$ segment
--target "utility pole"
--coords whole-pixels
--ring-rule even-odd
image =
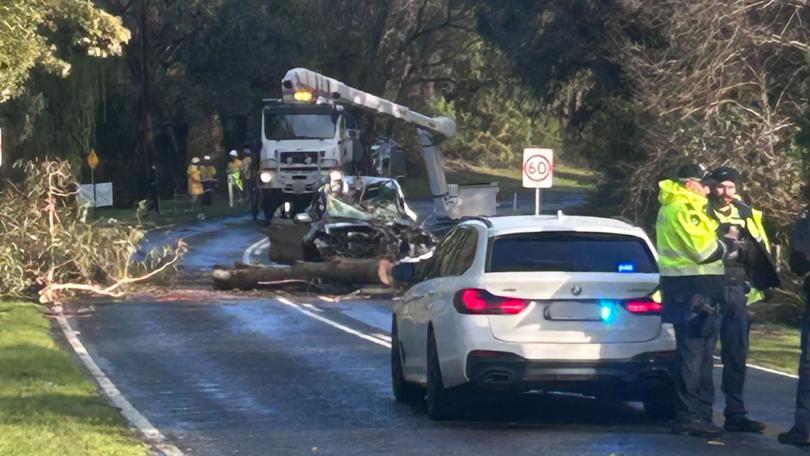
[[[149,80],[148,49],[148,36],[149,30],[147,16],[147,7],[146,0],[139,0],[139,31],[140,77],[140,81],[142,93],[141,104],[141,152],[145,161],[144,171],[148,180],[153,161],[153,129],[151,113],[151,100]]]

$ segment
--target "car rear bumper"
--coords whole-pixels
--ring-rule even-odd
[[[477,350],[469,353],[466,361],[466,375],[472,385],[489,390],[517,392],[535,390],[568,392],[590,395],[608,395],[625,400],[641,400],[670,387],[675,360],[675,351],[645,353],[626,360],[578,361],[546,361],[528,360],[512,353]]]

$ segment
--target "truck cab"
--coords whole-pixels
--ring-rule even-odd
[[[262,147],[260,155],[259,185],[265,207],[273,213],[282,204],[290,202],[295,213],[307,206],[324,179],[334,172],[352,173],[355,159],[355,148],[360,146],[353,116],[341,106],[330,103],[314,103],[306,102],[286,103],[279,100],[266,100],[262,118]]]

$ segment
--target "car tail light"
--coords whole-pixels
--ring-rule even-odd
[[[465,289],[456,293],[454,301],[455,308],[461,313],[466,314],[502,314],[513,315],[522,312],[528,305],[528,301],[519,298],[501,297],[493,295],[485,290],[477,289]]]
[[[624,302],[624,307],[630,312],[634,314],[645,315],[656,315],[661,313],[662,309],[662,304],[653,300],[649,296],[644,298],[632,299]]]

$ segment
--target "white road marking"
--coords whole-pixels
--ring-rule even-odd
[[[376,333],[372,335],[390,343],[392,339],[391,338],[389,335],[380,333]]]
[[[128,422],[140,432],[146,440],[166,456],[180,456],[185,455],[180,449],[167,442],[166,437],[147,420],[121,393],[114,384],[98,366],[81,342],[65,317],[59,314],[56,319],[66,338],[74,351],[89,371],[99,386],[102,392],[112,404],[120,409],[122,414]]]
[[[246,264],[251,264],[251,256],[259,256],[262,249],[269,247],[270,243],[269,239],[265,237],[251,245],[243,252],[242,262]]]
[[[379,333],[371,335],[353,329],[324,317],[315,314],[304,309],[287,299],[282,297],[277,300],[288,306],[295,308],[306,315],[328,324],[336,328],[348,333],[380,345],[390,348],[391,343],[390,336],[385,336]],[[749,368],[797,380],[799,376],[752,364],[746,364]],[[350,317],[363,323],[380,328],[379,322],[371,319],[366,320],[359,315],[353,312],[348,312]],[[304,306],[311,307],[315,307],[310,305],[304,304]],[[715,356],[719,361],[720,357]],[[322,311],[318,309],[315,311]]]
[[[301,305],[313,311],[318,312],[323,312],[323,310],[311,304],[306,303]]]
[[[305,309],[289,300],[283,297],[280,297],[275,299],[281,303],[297,310],[305,315],[329,325],[340,330],[376,344],[389,348],[391,347],[391,342],[383,340],[366,333],[353,329]]]
[[[386,332],[390,330],[391,326],[391,310],[367,305],[360,305],[356,306],[350,306],[345,309],[341,309],[342,313],[369,326],[373,327]]]
[[[752,364],[746,364],[747,367],[753,369],[785,377],[795,379],[800,378],[796,375],[787,373],[772,369]],[[717,361],[722,359],[718,356],[713,356]]]

